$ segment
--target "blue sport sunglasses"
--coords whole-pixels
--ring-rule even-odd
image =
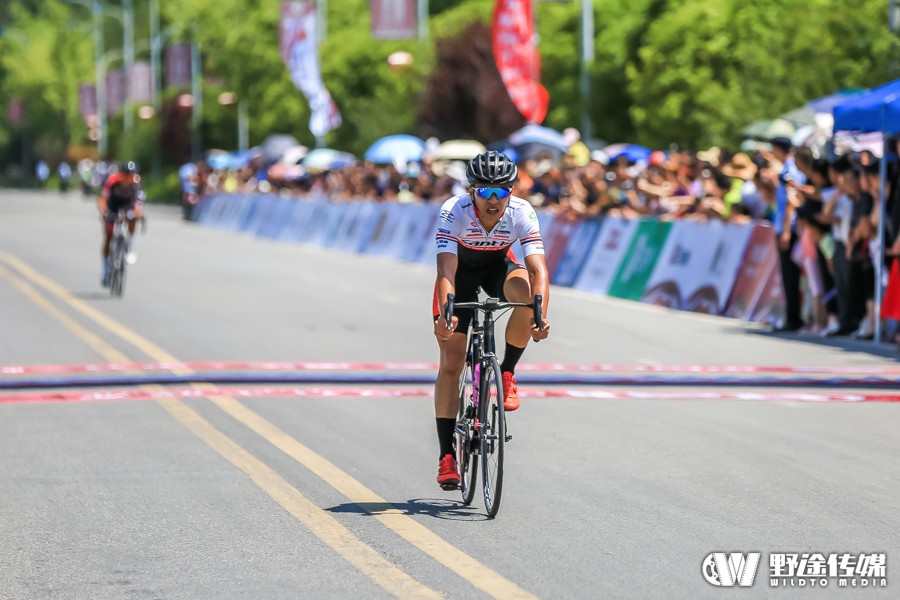
[[[511,188],[497,187],[475,187],[474,190],[477,196],[483,199],[488,199],[492,196],[496,197],[499,200],[507,199],[511,194]]]

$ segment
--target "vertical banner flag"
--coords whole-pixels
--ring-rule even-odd
[[[411,39],[417,37],[418,27],[418,18],[416,0],[371,0],[371,25],[373,38],[385,40],[396,39]]]
[[[532,10],[532,0],[497,0],[494,10],[492,25],[492,39],[494,58],[504,84],[515,106],[529,123],[541,123],[545,118],[549,101],[549,93],[539,82],[540,74],[540,57],[536,46]]]
[[[106,80],[107,115],[113,115],[119,111],[125,103],[127,90],[127,82],[125,72],[121,69],[107,71]]]
[[[97,99],[97,90],[95,85],[91,84],[80,84],[78,90],[78,104],[79,112],[87,124],[91,125],[92,119],[96,118],[98,114]]]
[[[143,102],[150,101],[153,96],[153,85],[154,87],[153,75],[150,64],[146,60],[133,63],[129,82],[128,99],[135,102]]]
[[[11,125],[19,125],[25,120],[25,108],[23,100],[14,98],[10,100],[8,104],[7,119]]]
[[[191,44],[182,43],[167,46],[165,53],[166,83],[166,87],[189,87],[191,84],[191,79],[192,75],[191,70],[192,57]]]
[[[322,81],[318,59],[316,5],[311,2],[283,2],[281,6],[280,46],[283,59],[288,67],[293,83],[305,96],[309,103],[311,115],[309,125],[310,131],[318,138],[341,125],[341,115]]]

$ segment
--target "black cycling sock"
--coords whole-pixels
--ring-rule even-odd
[[[436,423],[438,436],[440,447],[440,458],[447,454],[454,454],[453,443],[453,439],[455,427],[455,418],[436,418]]]
[[[506,343],[504,358],[500,366],[501,368],[501,372],[509,372],[514,373],[515,368],[525,349],[514,346],[508,343]]]

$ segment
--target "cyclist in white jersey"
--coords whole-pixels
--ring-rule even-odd
[[[449,294],[454,294],[457,303],[476,301],[479,287],[488,295],[509,302],[530,303],[535,293],[543,296],[543,331],[535,323],[530,308],[515,308],[510,316],[505,333],[506,347],[501,367],[506,411],[516,410],[520,405],[514,373],[515,367],[530,339],[538,341],[548,336],[550,327],[546,318],[549,301],[549,277],[536,213],[528,202],[512,195],[512,187],[517,178],[517,166],[502,153],[488,151],[473,158],[467,165],[468,193],[451,198],[443,204],[435,235],[437,250],[437,279],[433,298],[434,331],[440,347],[440,365],[435,388],[435,412],[440,455],[437,481],[445,491],[459,484],[459,475],[452,444],[458,407],[458,381],[464,367],[468,326],[472,317],[471,309],[455,311],[450,323],[446,322],[442,309]],[[511,248],[518,239],[524,251],[524,265],[517,262]]]

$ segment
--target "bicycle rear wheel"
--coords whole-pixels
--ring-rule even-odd
[[[474,498],[476,484],[478,459],[477,455],[472,453],[473,444],[475,415],[475,408],[472,401],[473,397],[473,373],[471,361],[467,360],[459,381],[459,410],[456,423],[455,434],[456,456],[460,474],[460,489],[464,505],[470,505]]]
[[[485,365],[480,392],[479,408],[481,433],[482,479],[485,506],[489,517],[495,517],[499,509],[502,491],[504,450],[506,437],[506,426],[503,402],[503,391],[500,367],[497,358],[493,357]]]
[[[124,284],[126,244],[124,237],[120,236],[116,236],[113,240],[113,246],[111,251],[110,284],[110,288],[112,296],[122,296]]]

